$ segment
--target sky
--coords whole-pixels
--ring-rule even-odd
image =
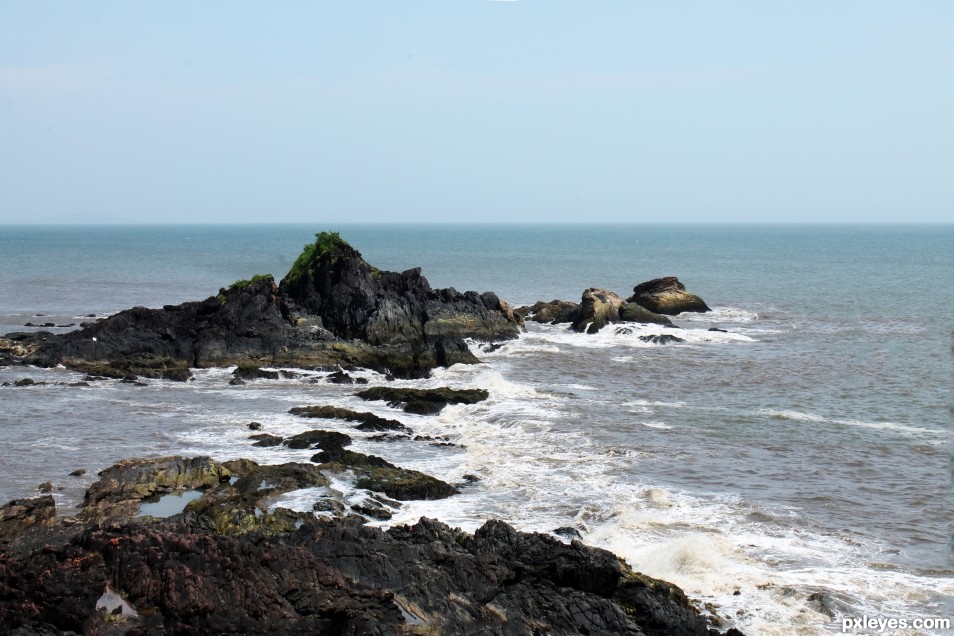
[[[486,0],[168,1],[164,2],[7,0],[0,4],[0,223],[552,222],[954,222],[954,2],[856,0],[792,1]]]

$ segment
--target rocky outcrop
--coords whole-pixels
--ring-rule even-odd
[[[465,634],[490,633],[512,634],[571,633],[688,636],[710,636],[706,623],[675,586],[633,573],[610,553],[575,543],[568,545],[544,535],[519,533],[500,521],[491,521],[471,536],[429,519],[387,531],[366,527],[354,519],[315,521],[278,538],[232,537],[211,533],[186,521],[177,524],[129,525],[92,530],[67,544],[40,552],[27,559],[0,558],[0,622],[10,629],[23,629],[28,633],[91,632],[93,626],[107,623],[105,614],[95,612],[98,597],[107,586],[121,595],[130,608],[108,619],[112,624],[137,633],[377,634],[418,633]]]
[[[98,481],[91,485],[85,496],[82,516],[88,519],[100,521],[131,516],[138,511],[143,500],[153,496],[206,488],[229,481],[232,472],[207,457],[186,458],[178,457],[165,457],[154,459],[134,459],[122,461],[100,472]]]
[[[218,464],[206,458],[164,458],[155,460],[127,460],[105,471],[86,499],[100,505],[115,501],[116,510],[102,508],[96,517],[113,521],[105,526],[89,517],[67,521],[52,517],[52,498],[12,502],[0,509],[0,526],[5,540],[21,547],[17,550],[0,549],[0,625],[14,633],[128,633],[395,634],[399,633],[506,634],[568,633],[698,636],[717,635],[677,586],[634,572],[613,554],[574,541],[568,545],[549,535],[518,532],[502,521],[489,521],[472,535],[424,517],[417,524],[383,530],[366,526],[362,517],[344,516],[346,508],[318,499],[314,508],[333,515],[294,512],[268,505],[280,493],[329,484],[321,466],[295,463],[261,466],[247,459]],[[201,497],[170,518],[132,517],[126,502],[161,486],[170,489],[193,487],[204,489]],[[350,508],[378,518],[387,518],[397,502],[376,495]],[[380,458],[353,453],[352,468],[385,468],[391,465]],[[345,436],[328,435],[326,451],[343,460]],[[73,529],[58,535],[49,530],[50,523]]]
[[[49,525],[53,522],[56,514],[55,502],[51,494],[33,498],[12,500],[0,508],[0,546],[9,543],[25,530],[38,526]]]
[[[528,320],[539,323],[553,324],[562,323],[570,323],[575,321],[580,311],[580,304],[571,302],[559,300],[554,300],[549,302],[539,301],[533,305],[521,307],[515,310],[517,314]]]
[[[641,283],[634,287],[634,293],[628,300],[659,314],[674,315],[684,312],[707,312],[711,310],[699,296],[689,293],[681,282],[675,277],[669,276]]]
[[[540,301],[533,305],[518,308],[515,313],[535,322],[552,324],[570,322],[577,332],[596,333],[608,324],[622,322],[633,322],[676,327],[665,315],[675,315],[684,311],[704,312],[710,310],[700,297],[688,293],[676,277],[667,277],[639,284],[634,289],[634,295],[625,300],[614,292],[593,287],[584,291],[579,304],[558,300],[548,302]]]
[[[517,337],[523,321],[494,293],[458,292],[452,288],[433,290],[417,268],[400,273],[381,271],[365,262],[359,253],[334,233],[319,233],[314,244],[308,245],[278,286],[270,275],[239,281],[204,301],[165,306],[161,309],[132,308],[68,334],[8,334],[1,350],[8,360],[20,353],[23,361],[45,367],[60,363],[104,377],[138,376],[184,380],[190,378],[189,368],[240,365],[250,370],[260,365],[303,367],[359,366],[385,371],[404,377],[421,377],[437,366],[477,362],[463,338],[496,342]]]

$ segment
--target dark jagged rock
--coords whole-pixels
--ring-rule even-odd
[[[540,323],[556,324],[559,323],[571,323],[577,320],[580,310],[580,305],[576,303],[554,299],[550,302],[540,301],[531,306],[524,306],[514,311],[525,319]]]
[[[302,417],[332,419],[341,419],[347,421],[355,421],[360,423],[355,429],[368,432],[389,431],[399,432],[405,435],[410,435],[414,432],[408,427],[396,420],[381,417],[369,412],[357,412],[342,408],[326,405],[314,405],[316,406],[294,407],[288,412]]]
[[[332,471],[339,472],[349,469],[356,475],[355,487],[382,493],[390,497],[401,501],[442,499],[460,493],[455,487],[429,475],[413,470],[401,468],[377,456],[359,453],[341,448],[330,448],[314,455],[311,460]]]
[[[249,436],[249,439],[254,440],[253,446],[264,447],[273,447],[282,445],[284,439],[281,437],[266,433],[260,433]]]
[[[402,408],[405,412],[426,415],[439,413],[447,404],[475,404],[488,398],[490,393],[483,389],[454,389],[447,387],[441,387],[433,389],[400,388],[379,386],[360,391],[356,395],[362,399],[372,401],[377,400],[386,401],[390,406]]]
[[[8,543],[34,526],[48,525],[54,520],[56,512],[55,503],[52,495],[45,495],[30,499],[21,499],[13,500],[0,507],[0,545]]]
[[[11,502],[0,509],[0,539],[21,549],[0,551],[0,625],[12,633],[130,633],[393,634],[397,633],[500,634],[569,633],[696,636],[717,635],[676,586],[636,573],[611,553],[573,541],[569,546],[550,536],[518,532],[501,521],[489,521],[472,536],[430,519],[384,531],[364,525],[359,517],[330,518],[269,507],[268,502],[283,492],[329,484],[321,466],[296,463],[264,467],[245,459],[220,465],[205,459],[166,458],[159,460],[128,460],[102,472],[98,502],[114,501],[119,510],[102,510],[98,517],[114,520],[108,526],[88,518],[73,519],[71,528],[55,515],[51,497]],[[120,481],[127,478],[135,486],[205,487],[205,493],[169,519],[146,517],[131,520],[125,502],[145,492]],[[351,508],[366,517],[386,519],[400,502],[372,495]],[[104,588],[120,596],[130,609],[108,613],[95,610]],[[345,514],[343,503],[333,499],[318,499],[315,511]],[[209,474],[233,477],[207,483]],[[366,456],[369,465],[384,462]]]
[[[707,312],[711,310],[699,296],[689,293],[681,282],[675,277],[669,276],[641,283],[635,286],[633,295],[628,300],[659,314],[674,315],[684,312]]]
[[[342,340],[362,340],[373,346],[410,346],[426,359],[433,357],[436,364],[473,361],[473,355],[465,355],[461,345],[463,337],[489,341],[515,338],[519,331],[519,322],[508,305],[491,292],[480,295],[475,292],[458,293],[454,288],[433,290],[417,268],[400,273],[381,271],[367,264],[359,253],[333,233],[320,233],[315,244],[308,246],[281,282],[279,291],[288,301],[290,313],[295,320],[308,320],[307,316],[319,316],[323,327]],[[453,360],[436,360],[450,356]]]
[[[370,518],[380,520],[386,520],[391,519],[393,515],[390,511],[383,507],[366,501],[360,503],[351,505],[350,509],[357,513]]]
[[[326,379],[329,383],[338,384],[368,384],[368,379],[361,377],[355,378],[345,371],[340,369],[328,375]]]
[[[283,444],[292,449],[320,448],[324,449],[335,448],[342,448],[351,444],[351,438],[347,435],[342,433],[322,430],[313,430],[298,434],[284,440]]]
[[[649,335],[639,336],[639,340],[647,343],[661,345],[686,342],[684,339],[668,334],[662,334],[660,335]]]
[[[565,538],[574,539],[582,539],[581,533],[575,528],[568,526],[553,529],[553,533],[557,535]]]
[[[380,271],[365,262],[359,253],[333,233],[320,233],[315,243],[307,246],[278,287],[270,275],[237,282],[205,300],[156,309],[132,308],[73,332],[55,335],[48,332],[8,334],[0,345],[0,359],[46,366],[58,364],[109,377],[122,377],[130,373],[147,378],[188,379],[189,368],[259,365],[311,368],[354,365],[388,372],[401,377],[423,377],[434,367],[477,362],[463,338],[494,342],[516,338],[523,324],[507,303],[492,293],[458,292],[454,288],[433,290],[417,268],[400,273]]]
[[[280,376],[279,371],[274,371],[264,370],[260,367],[256,365],[246,364],[240,364],[236,368],[232,373],[235,379],[247,381],[247,380],[264,379],[277,380]]]

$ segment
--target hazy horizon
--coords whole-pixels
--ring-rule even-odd
[[[661,5],[623,2],[425,0],[403,3],[201,3],[130,4],[111,0],[93,6],[9,1],[0,31],[0,224],[303,223],[718,223],[929,223],[954,221],[954,3],[872,1]]]

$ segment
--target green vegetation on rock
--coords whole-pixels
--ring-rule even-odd
[[[236,292],[241,292],[246,290],[253,284],[263,280],[267,280],[273,283],[274,280],[271,274],[257,274],[248,279],[241,279],[234,282],[227,288],[221,289],[216,298],[220,303],[224,303],[230,295]]]
[[[302,252],[293,264],[291,268],[282,281],[282,285],[295,285],[303,278],[314,274],[316,265],[321,259],[326,259],[333,263],[343,256],[360,257],[356,250],[340,237],[339,232],[318,232],[314,243],[305,245]]]

